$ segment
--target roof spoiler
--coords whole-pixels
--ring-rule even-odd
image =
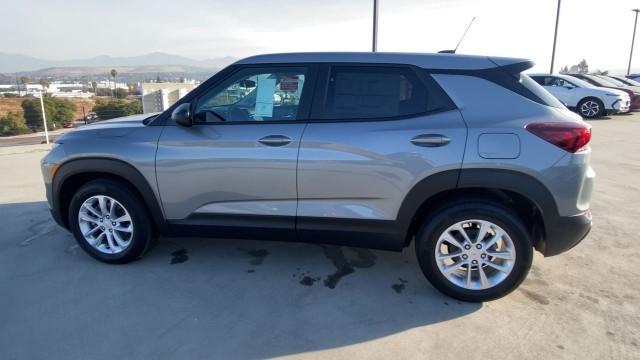
[[[489,57],[487,58],[498,67],[504,70],[513,75],[517,76],[522,72],[531,68],[536,64],[533,61],[525,59],[519,58],[490,57]]]

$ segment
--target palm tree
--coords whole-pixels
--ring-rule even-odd
[[[110,72],[111,76],[113,77],[114,83],[114,90],[112,90],[112,99],[114,96],[114,94],[116,86],[116,79],[117,73],[116,69],[112,69]]]
[[[20,82],[23,86],[25,92],[25,96],[27,92],[27,86],[29,82],[29,78],[25,76],[21,76],[19,80],[20,80]]]
[[[50,82],[46,79],[41,79],[39,82],[41,86],[42,84],[43,90],[44,91],[46,91],[46,88],[47,90],[50,84]]]

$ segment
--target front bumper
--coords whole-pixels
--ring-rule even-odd
[[[536,245],[536,249],[541,252],[544,256],[553,256],[567,251],[574,247],[578,244],[587,236],[591,229],[592,225],[592,216],[588,210],[578,215],[558,217],[552,224],[546,224],[546,236]]]
[[[611,107],[613,113],[625,113],[630,111],[631,107],[631,102],[628,98],[626,99],[619,99],[613,102],[610,106],[610,109]]]
[[[66,229],[66,226],[62,218],[60,211],[58,211],[52,208],[49,209],[52,217],[57,224],[61,227]]]
[[[67,214],[62,214],[58,205],[54,200],[53,187],[53,178],[57,171],[62,160],[66,155],[62,145],[58,143],[55,143],[50,151],[41,161],[41,171],[43,178],[48,207],[55,222],[65,228],[63,217]]]

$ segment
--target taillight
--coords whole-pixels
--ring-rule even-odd
[[[544,140],[569,152],[574,153],[584,149],[591,139],[591,126],[584,122],[545,122],[543,123],[531,123],[524,126],[528,131]]]

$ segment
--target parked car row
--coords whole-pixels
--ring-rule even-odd
[[[640,109],[640,83],[623,77],[602,75],[584,74],[531,74],[531,78],[541,85],[549,92],[571,109],[576,110],[583,118],[595,118],[610,114],[624,113]]]

